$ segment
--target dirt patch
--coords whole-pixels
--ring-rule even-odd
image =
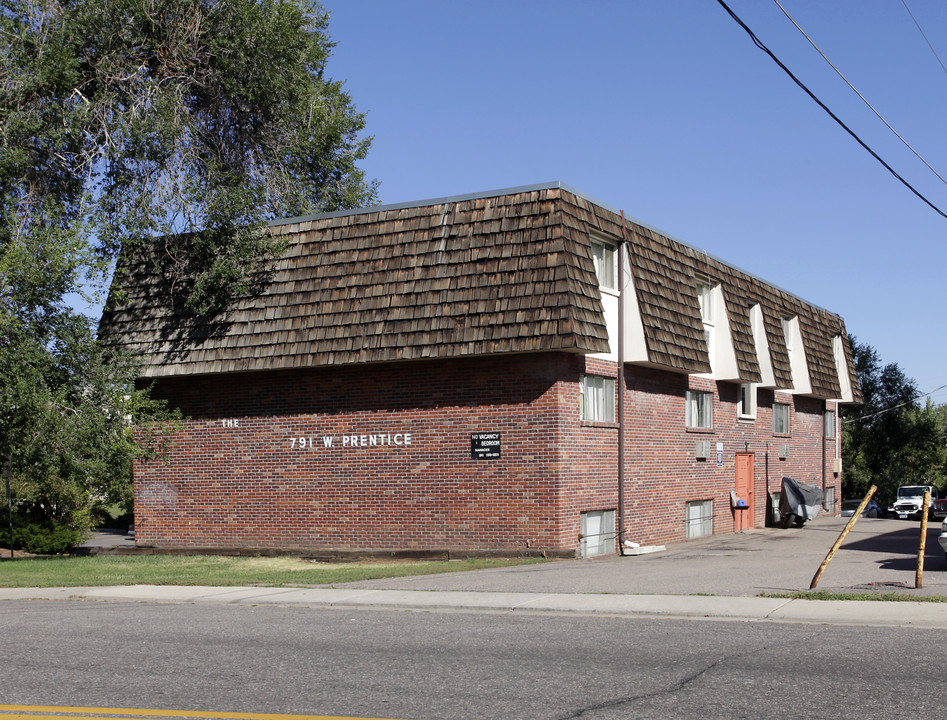
[[[39,555],[19,550],[14,550],[11,558],[11,550],[7,547],[0,547],[0,561],[4,560],[39,557]]]

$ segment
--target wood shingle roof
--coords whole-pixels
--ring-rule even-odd
[[[578,246],[559,221],[558,190],[544,190],[412,207],[329,216],[273,226],[272,231],[291,238],[262,294],[239,300],[222,320],[196,332],[187,311],[173,310],[147,258],[127,263],[126,297],[103,315],[99,333],[105,341],[146,359],[143,376],[269,369],[537,351],[608,352],[608,341],[594,267],[585,247]]]
[[[760,382],[760,369],[748,314],[754,305],[761,305],[774,375],[780,387],[792,388],[789,358],[780,320],[788,315],[798,318],[810,371],[811,395],[824,398],[841,397],[832,342],[841,334],[850,378],[856,378],[843,320],[664,234],[631,220],[565,186],[553,184],[458,198],[332,214],[274,224],[271,231],[285,236],[289,244],[260,293],[238,300],[222,318],[204,326],[172,302],[149,258],[123,258],[125,296],[104,312],[99,331],[104,341],[143,358],[143,376],[149,377],[558,350],[584,354],[609,352],[609,340],[591,252],[592,237],[618,242],[627,237],[629,262],[650,364],[679,372],[704,373],[711,369],[697,298],[696,278],[704,275],[722,286],[741,381]]]

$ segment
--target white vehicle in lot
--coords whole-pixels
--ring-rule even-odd
[[[941,533],[939,537],[939,543],[947,556],[947,519],[945,519],[942,524],[942,528]]]
[[[898,486],[896,499],[891,509],[900,519],[915,518],[919,519],[923,506],[923,499],[926,492],[930,493],[931,509],[939,498],[937,488],[931,485]]]

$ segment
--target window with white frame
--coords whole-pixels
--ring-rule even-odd
[[[790,405],[783,403],[773,403],[773,433],[776,435],[790,435]]]
[[[836,413],[832,410],[826,410],[824,414],[824,436],[829,439],[832,439],[836,437]]]
[[[793,318],[789,317],[781,317],[781,323],[784,339],[786,345],[787,351],[791,365],[793,351],[792,332]]]
[[[704,323],[713,324],[714,320],[714,310],[713,293],[714,285],[708,277],[698,275],[695,279],[698,303],[700,308],[701,318]]]
[[[613,290],[618,290],[617,283],[617,250],[616,246],[605,242],[593,239],[591,242],[593,262],[600,287],[602,287]]]
[[[712,376],[714,371],[716,354],[715,329],[713,325],[704,323],[704,335],[708,353],[708,358],[710,363],[711,371],[710,375]]]
[[[753,383],[744,383],[739,386],[738,401],[738,417],[741,419],[755,419],[757,414],[757,386]]]
[[[615,378],[593,375],[582,375],[580,379],[580,419],[586,421],[609,422],[615,422]]]
[[[685,504],[685,533],[686,539],[691,539],[713,535],[713,501],[709,500],[690,501]]]
[[[714,285],[708,277],[698,275],[695,280],[697,297],[711,368],[711,373],[713,373],[715,354],[715,320]]]
[[[713,425],[712,409],[713,403],[713,393],[702,391],[688,390],[686,393],[686,424],[687,428],[712,429]]]

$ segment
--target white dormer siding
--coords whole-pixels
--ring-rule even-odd
[[[609,353],[596,353],[589,356],[617,362],[618,312],[620,295],[618,289],[618,245],[606,240],[593,237],[591,241],[592,258],[598,282],[609,345]]]
[[[845,403],[853,403],[853,398],[852,383],[849,375],[848,366],[844,353],[843,340],[840,335],[833,336],[833,353],[839,382],[840,392],[840,402]]]
[[[740,377],[729,319],[724,300],[722,287],[718,285],[713,289],[715,300],[715,317],[716,339],[715,357],[712,361],[714,368],[714,377],[719,380],[738,382]]]
[[[789,356],[793,388],[786,390],[798,395],[812,395],[812,386],[804,347],[801,334],[798,316],[782,318],[783,331]]]
[[[592,238],[592,253],[598,279],[606,328],[608,335],[610,351],[606,353],[597,353],[589,356],[618,362],[618,344],[619,302],[624,303],[623,321],[624,361],[646,363],[648,359],[647,346],[629,261],[626,253],[620,252],[619,246],[604,240]],[[619,258],[624,265],[623,272],[618,272]],[[623,286],[618,288],[619,278],[623,279]]]
[[[776,384],[767,336],[765,330],[761,305],[757,304],[750,308],[750,324],[754,342],[756,357],[761,376],[759,387],[770,388],[775,388]]]
[[[631,363],[647,363],[649,359],[645,335],[633,279],[626,256],[624,279],[624,285],[621,292],[621,300],[624,304],[624,331],[623,335],[624,347],[624,361]]]
[[[720,284],[714,284],[706,278],[697,278],[697,293],[711,368],[711,373],[703,375],[717,380],[738,382],[740,379],[729,320],[726,309],[722,288]]]

